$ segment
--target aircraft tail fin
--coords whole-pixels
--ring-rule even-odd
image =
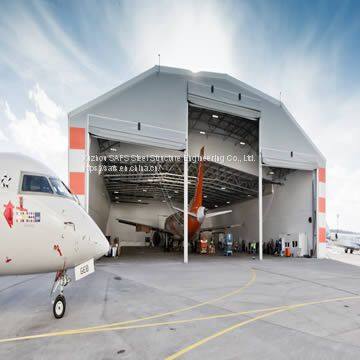
[[[196,185],[195,192],[192,204],[192,207],[198,208],[198,207],[202,206],[203,192],[203,186],[204,166],[203,162],[204,154],[204,147],[202,147],[200,151],[200,158],[198,164],[197,182]]]

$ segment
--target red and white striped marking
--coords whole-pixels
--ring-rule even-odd
[[[69,127],[69,186],[72,193],[77,195],[82,206],[85,208],[85,198],[86,178],[85,174],[86,166],[86,129],[82,127]]]
[[[317,198],[318,196],[317,203],[317,257],[321,258],[325,257],[326,253],[326,168],[318,168],[317,171],[317,183],[318,185]]]

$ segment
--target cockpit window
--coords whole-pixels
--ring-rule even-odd
[[[57,178],[51,177],[50,180],[52,186],[54,190],[56,195],[63,196],[73,198],[73,196],[70,191],[66,186],[61,180]]]
[[[25,191],[33,192],[48,193],[52,194],[53,192],[48,180],[45,176],[31,175],[25,175],[23,176],[22,187],[22,191],[27,192]]]

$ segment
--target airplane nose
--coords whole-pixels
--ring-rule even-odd
[[[86,221],[84,222],[86,234],[85,238],[88,239],[87,246],[87,254],[92,257],[96,260],[105,255],[109,252],[109,247],[110,249],[109,243],[107,239],[102,231],[91,217],[87,213],[85,216]]]
[[[104,235],[102,231],[98,228],[96,224],[94,222],[92,229],[92,231],[89,236],[91,240],[92,245],[91,247],[93,252],[93,256],[96,260],[97,259],[107,254],[110,248],[109,243],[107,239]]]
[[[101,233],[102,234],[98,234],[97,238],[95,239],[96,249],[96,258],[99,258],[105,255],[109,252],[109,247],[110,249],[109,243],[105,236]]]
[[[104,239],[102,242],[102,249],[101,251],[103,255],[105,255],[109,252],[110,248],[110,246],[108,241],[105,236]]]

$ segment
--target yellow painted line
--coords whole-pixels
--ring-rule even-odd
[[[360,296],[350,296],[348,297],[343,297],[339,298],[327,299],[319,301],[314,301],[285,306],[276,310],[272,311],[241,322],[224,329],[200,340],[190,345],[167,357],[165,360],[173,360],[178,358],[192,350],[197,348],[206,343],[230,332],[246,325],[279,313],[307,306],[327,303],[339,301],[352,300],[360,299]]]
[[[268,311],[276,309],[281,309],[285,306],[278,306],[274,307],[262,309],[250,310],[227,314],[210,315],[210,316],[187,319],[161,322],[132,325],[113,327],[93,329],[89,329],[67,330],[55,332],[11,338],[1,339],[0,343],[5,343],[26,340],[31,340],[50,337],[54,337],[72,335],[106,332],[118,330],[140,329],[154,327],[187,323],[199,321],[211,320],[212,319],[229,318],[237,316],[256,313]]]
[[[206,338],[180,351],[178,356],[195,348],[212,339],[222,335],[237,328],[271,315],[277,313],[301,307],[324,303],[339,301],[360,299],[360,296],[351,296],[347,297],[335,298],[290,305],[286,305],[267,308],[250,310],[227,314],[221,314],[195,318],[162,322],[143,324],[112,327],[96,329],[87,329],[69,330],[19,337],[1,339],[0,343],[6,343],[25,340],[31,340],[52,337],[95,333],[119,330],[139,329],[169,325],[173,325],[214,319],[229,318],[238,316],[270,311],[271,312],[242,322],[213,335],[208,339]],[[171,356],[175,356],[177,353]]]
[[[116,326],[126,325],[148,320],[151,320],[167,316],[176,314],[198,308],[210,304],[220,301],[227,298],[238,294],[242,292],[247,288],[251,286],[256,280],[256,271],[253,269],[251,269],[251,278],[246,284],[239,288],[235,290],[225,294],[219,297],[202,302],[198,303],[194,305],[167,312],[139,318],[131,320],[125,320],[125,321],[106,324],[83,328],[78,329],[74,329],[75,331],[84,330],[88,330],[106,328]]]
[[[255,270],[251,269],[251,277],[249,281],[243,286],[235,290],[213,299],[190,306],[168,312],[158,314],[154,315],[131,320],[108,324],[90,327],[76,329],[72,329],[61,331],[49,333],[4,339],[0,339],[0,343],[22,340],[27,340],[47,337],[68,335],[92,332],[96,332],[96,330],[107,329],[104,331],[110,331],[112,327],[116,330],[132,328],[137,328],[140,326],[126,327],[123,326],[147,320],[150,320],[171,315],[201,307],[206,305],[211,304],[229,297],[240,293],[250,286],[255,282],[256,278],[256,274]],[[173,324],[175,322],[165,322],[157,324],[161,325]],[[183,322],[189,322],[194,320],[190,319],[188,320],[180,320]],[[152,326],[156,326],[158,325],[147,324]],[[227,316],[234,314],[224,314]],[[217,315],[218,317],[222,317],[223,315]],[[263,311],[261,310],[251,310],[254,311]],[[209,317],[204,318],[206,321]],[[234,315],[240,315],[239,313]]]

